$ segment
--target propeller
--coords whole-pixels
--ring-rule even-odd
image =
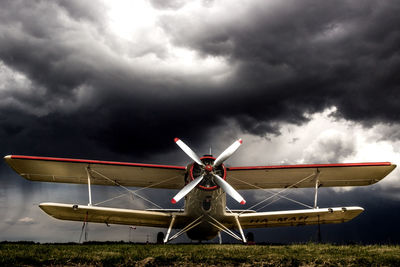
[[[245,204],[246,202],[244,199],[232,186],[219,176],[215,174],[212,175],[216,178],[215,182],[229,195],[241,204]]]
[[[198,164],[202,166],[204,166],[204,164],[196,154],[196,153],[189,148],[185,143],[178,138],[175,138],[174,140],[179,147],[193,160]]]
[[[177,202],[181,199],[193,189],[204,177],[204,174],[203,174],[189,183],[178,192],[171,201],[171,203],[175,204]]]
[[[227,159],[239,148],[242,143],[242,141],[243,140],[239,139],[236,141],[223,152],[218,156],[214,162],[213,166],[218,166],[220,165]]]
[[[229,195],[241,204],[245,204],[246,202],[242,196],[228,183],[222,178],[218,175],[214,173],[214,168],[219,166],[226,160],[239,148],[242,143],[241,138],[236,141],[217,157],[212,166],[210,165],[205,165],[196,154],[196,153],[189,148],[185,143],[178,138],[173,139],[179,147],[194,161],[203,168],[204,171],[210,174],[215,178],[215,182]],[[189,183],[178,192],[171,201],[174,204],[180,200],[202,181],[205,176],[204,172],[203,174],[195,179]]]

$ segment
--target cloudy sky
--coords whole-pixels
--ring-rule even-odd
[[[0,150],[2,155],[15,154],[187,165],[188,159],[172,141],[178,136],[200,154],[207,153],[210,146],[216,155],[240,136],[244,141],[243,145],[227,163],[231,165],[247,165],[387,161],[400,163],[400,4],[396,1],[289,1],[166,0],[132,1],[124,0],[102,1],[0,0]],[[4,162],[0,166],[0,240],[78,241],[81,223],[56,221],[42,212],[37,205],[41,202],[87,203],[87,188],[82,185],[59,185],[28,182],[16,174]],[[397,212],[400,207],[400,172],[395,171],[376,185],[361,188],[321,189],[320,206],[360,205],[367,210],[352,222],[342,225],[322,226],[325,241],[400,242],[400,231],[396,223],[400,218]],[[315,238],[315,227],[256,230],[256,240],[273,242],[288,241],[308,241]],[[128,240],[128,227],[95,225],[91,224],[90,240]],[[175,191],[146,190],[145,195],[167,209]],[[94,203],[124,193],[120,189],[94,187]],[[110,206],[144,208],[147,203],[122,197],[106,204]],[[139,227],[135,231],[135,241],[154,240],[157,229]],[[309,204],[313,202],[313,192],[309,190],[295,190],[289,195]],[[303,207],[279,200],[263,210],[274,210]],[[255,191],[243,192],[249,202],[255,202],[269,194]],[[234,208],[236,204],[228,198],[228,204]]]

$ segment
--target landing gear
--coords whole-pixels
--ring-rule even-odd
[[[255,244],[254,235],[254,233],[250,232],[248,232],[246,236],[247,242],[248,245],[252,245]]]
[[[157,237],[157,244],[164,244],[164,233],[162,232],[158,232]]]

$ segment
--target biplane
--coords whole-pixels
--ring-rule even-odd
[[[285,226],[293,226],[342,223],[351,220],[363,212],[363,208],[357,206],[320,208],[317,206],[318,188],[325,187],[363,186],[376,183],[389,174],[397,166],[389,162],[296,165],[227,167],[223,163],[242,145],[242,139],[237,140],[217,157],[206,155],[200,157],[181,140],[175,137],[175,142],[193,161],[186,166],[176,166],[63,158],[11,155],[5,156],[5,161],[21,176],[32,181],[63,183],[88,184],[89,203],[84,205],[75,203],[67,204],[46,202],[39,205],[42,210],[54,218],[63,220],[112,224],[130,225],[165,228],[167,233],[162,232],[161,240],[166,243],[186,233],[191,240],[210,240],[223,232],[242,242],[247,242],[243,229]],[[141,210],[114,208],[92,205],[91,185],[121,186],[129,190],[128,187],[173,189],[181,190],[172,198],[171,203],[176,203],[184,199],[184,209],[167,209],[157,208]],[[314,205],[305,209],[281,211],[257,212],[250,207],[238,210],[228,209],[226,203],[226,194],[244,206],[246,201],[237,190],[246,190],[253,189],[270,191],[272,188],[280,190],[261,202],[280,195],[291,188],[315,188]],[[141,196],[133,191],[136,196]]]

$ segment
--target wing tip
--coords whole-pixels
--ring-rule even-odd
[[[53,206],[54,206],[55,203],[47,202],[43,202],[45,203],[41,203],[38,205],[40,209],[44,211],[45,213],[49,214],[49,209]]]
[[[7,164],[14,170],[18,173],[13,166],[13,155],[7,155],[3,157],[4,160],[6,164]]]
[[[241,145],[243,142],[243,140],[242,139],[238,139],[238,141]]]
[[[243,205],[247,203],[245,202],[247,201],[243,200],[239,203]]]
[[[179,141],[180,139],[176,137],[175,139],[174,137],[174,141],[175,143]]]
[[[177,201],[173,198],[172,200],[171,198],[171,203],[174,204],[176,204]]]

